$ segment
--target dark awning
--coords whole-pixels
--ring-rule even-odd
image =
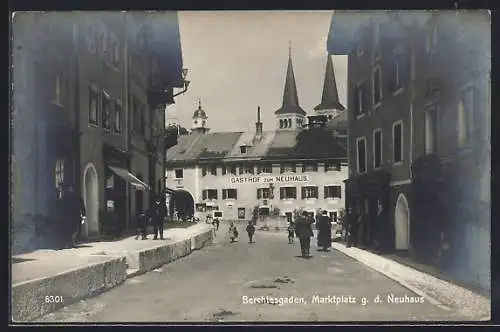
[[[132,185],[135,189],[144,191],[148,191],[150,189],[149,185],[145,183],[136,177],[131,173],[125,169],[117,167],[109,166],[110,169],[117,175]]]

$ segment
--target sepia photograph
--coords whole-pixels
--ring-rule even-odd
[[[12,324],[167,324],[336,323],[485,322],[491,320],[491,16],[488,10],[325,10],[275,11],[26,11],[11,13],[10,98],[10,319]]]

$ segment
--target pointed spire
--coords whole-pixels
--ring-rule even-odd
[[[334,71],[332,57],[328,54],[325,75],[322,97],[321,103],[314,108],[316,111],[328,109],[334,109],[342,111],[346,108],[340,103],[338,93]]]
[[[291,41],[289,41],[289,56],[286,75],[283,97],[282,107],[275,112],[275,114],[286,114],[293,113],[302,115],[306,115],[306,112],[301,108],[299,104],[297,90],[296,85],[293,68],[291,52]]]

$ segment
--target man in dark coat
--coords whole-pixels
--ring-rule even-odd
[[[163,227],[165,220],[164,210],[161,204],[161,198],[158,196],[153,202],[147,213],[147,216],[153,226],[154,240],[158,240],[158,233],[160,236],[161,241],[164,239],[163,234]]]
[[[295,223],[295,230],[296,234],[300,241],[302,257],[309,257],[310,247],[310,241],[314,234],[311,227],[312,221],[308,217],[308,213],[305,211],[303,211],[301,216],[298,217]]]
[[[85,207],[82,198],[76,194],[73,187],[69,186],[67,191],[63,197],[61,202],[62,210],[62,219],[63,237],[65,242],[63,247],[74,247],[80,235],[82,222],[82,218],[86,215]]]
[[[328,250],[331,246],[331,241],[332,237],[331,232],[332,224],[331,220],[328,216],[328,215],[327,211],[323,211],[321,216],[318,220],[317,224],[318,234],[318,246],[324,251],[328,251]]]

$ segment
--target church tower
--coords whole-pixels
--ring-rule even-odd
[[[345,107],[341,104],[339,100],[338,93],[331,55],[328,55],[327,60],[324,83],[322,96],[321,103],[314,108],[316,115],[323,115],[327,117],[327,120],[330,120],[335,117],[340,113],[345,110]]]
[[[282,106],[275,113],[277,120],[277,130],[295,130],[303,127],[306,123],[306,112],[301,108],[299,104],[296,85],[293,68],[291,53],[291,42],[289,45],[289,56],[284,89]]]
[[[208,118],[204,110],[202,109],[201,104],[201,100],[199,100],[199,104],[198,109],[195,110],[192,117],[193,122],[192,125],[192,132],[195,133],[205,133],[209,131],[207,127],[207,120]]]

